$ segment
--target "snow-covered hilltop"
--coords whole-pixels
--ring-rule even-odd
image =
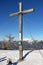
[[[24,50],[23,52],[23,56],[24,60],[20,62],[19,60],[18,62],[19,56],[19,50],[11,50],[13,51],[9,50],[5,51],[6,50],[0,50],[0,65],[43,65],[43,50]],[[12,61],[12,64],[8,64],[9,57]]]

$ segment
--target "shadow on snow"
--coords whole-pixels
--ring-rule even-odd
[[[0,62],[7,60],[6,57],[6,56],[2,58],[0,58]]]
[[[30,53],[34,50],[30,50],[30,51],[26,53],[23,57],[23,59],[25,59],[29,53]]]
[[[23,57],[23,59],[25,59],[29,53],[30,53],[34,50],[30,50],[30,51],[26,53]],[[9,63],[6,65],[16,65],[20,62],[18,61],[13,63]]]

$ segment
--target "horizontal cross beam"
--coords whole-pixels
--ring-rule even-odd
[[[8,15],[11,16],[16,16],[20,14],[25,14],[29,13],[34,12],[34,11],[33,7],[32,9],[27,10],[15,13]]]

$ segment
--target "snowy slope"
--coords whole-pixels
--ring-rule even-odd
[[[43,65],[43,50],[33,50],[35,51],[28,50],[24,50],[23,52],[23,56],[24,60],[22,62],[18,61],[19,57],[19,51],[17,50],[6,50],[8,51],[4,50],[0,50],[0,65],[8,65],[8,63],[7,63],[9,58],[11,58],[12,62],[12,64],[10,65]]]

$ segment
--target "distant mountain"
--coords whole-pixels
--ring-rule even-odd
[[[29,43],[35,41],[31,38],[27,39],[29,38],[24,38],[23,41],[28,41]]]
[[[2,48],[2,41],[0,41],[0,51]]]
[[[23,50],[36,49],[43,49],[43,42],[39,41],[39,42],[35,40],[31,42],[27,41],[23,41],[22,46],[23,46]],[[16,41],[14,41],[11,43],[6,42],[6,44],[8,48],[8,50],[18,50],[19,48],[19,44],[18,43],[20,42]],[[2,46],[3,44],[1,40],[0,45],[0,50],[3,49]]]

